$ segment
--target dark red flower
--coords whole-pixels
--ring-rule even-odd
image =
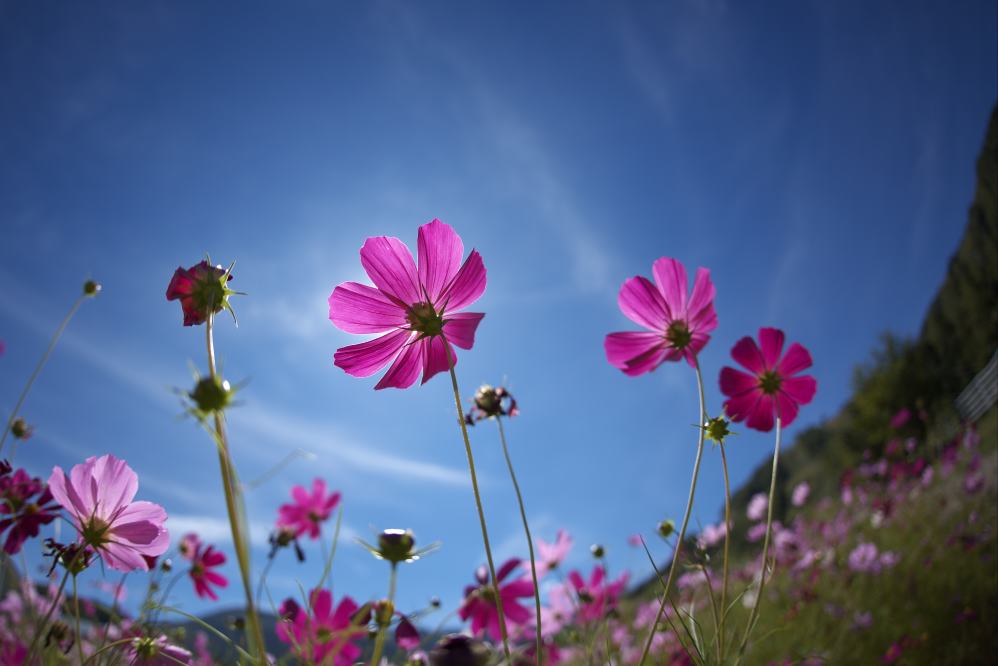
[[[219,312],[223,309],[231,309],[227,299],[234,292],[227,287],[227,282],[232,279],[230,271],[219,266],[211,266],[207,261],[203,260],[189,269],[177,268],[167,288],[166,297],[168,301],[180,300],[184,316],[183,326],[202,325],[209,315]]]
[[[52,495],[47,486],[38,478],[32,478],[22,469],[18,469],[14,474],[0,478],[0,513],[3,517],[0,521],[0,536],[9,529],[3,548],[8,554],[17,554],[26,540],[38,536],[41,525],[50,523],[56,518],[59,505],[54,503]]]

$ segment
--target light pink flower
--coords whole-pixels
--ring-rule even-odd
[[[755,521],[762,520],[766,513],[768,505],[768,500],[766,495],[762,493],[756,493],[751,499],[747,508],[747,516],[750,520]]]
[[[569,533],[563,529],[559,529],[554,543],[548,543],[539,538],[535,541],[537,569],[538,576],[542,576],[556,569],[565,558],[575,543]],[[526,571],[530,572],[530,564],[528,560],[522,565]]]
[[[124,461],[108,454],[98,458],[90,457],[82,464],[75,465],[68,477],[60,467],[55,467],[48,481],[53,496],[71,516],[72,522],[80,534],[80,540],[95,549],[110,567],[121,571],[148,570],[149,566],[143,556],[157,557],[165,552],[169,545],[169,534],[164,525],[168,515],[160,505],[145,501],[132,501],[138,489],[138,477]]]
[[[192,655],[190,651],[170,643],[164,634],[157,637],[137,637],[133,639],[128,648],[128,664],[136,666],[172,666],[176,664],[188,664]]]
[[[186,533],[181,539],[178,546],[179,553],[186,559],[193,560],[202,543],[200,538],[196,533],[190,532],[192,533]]]
[[[878,574],[885,565],[889,567],[895,565],[897,560],[895,555],[887,553],[882,554],[888,556],[885,560],[879,552],[875,544],[867,542],[861,542],[851,551],[848,557],[848,565],[851,570],[856,572]]]
[[[806,502],[810,493],[810,485],[806,482],[801,482],[792,490],[792,505],[796,507],[802,507]]]
[[[494,591],[487,568],[482,565],[475,573],[477,584],[465,587],[465,597],[459,610],[459,617],[464,621],[471,620],[471,631],[474,636],[490,635],[493,640],[497,640],[501,637],[498,611],[494,596]],[[515,627],[525,625],[533,620],[534,612],[519,603],[518,599],[535,595],[532,580],[525,578],[504,582],[512,572],[521,566],[521,560],[514,558],[504,563],[496,573],[496,577],[507,627],[512,631]]]
[[[710,339],[708,333],[717,327],[717,317],[712,303],[716,292],[708,269],[697,268],[692,292],[687,298],[688,280],[685,267],[678,260],[662,257],[653,263],[654,283],[643,276],[634,276],[623,283],[618,296],[618,304],[624,315],[649,331],[616,332],[606,335],[604,346],[608,362],[630,376],[636,376],[653,370],[666,361],[677,361],[684,357],[692,367],[697,355]]]
[[[374,340],[337,349],[334,364],[354,377],[369,377],[391,362],[391,366],[375,387],[380,390],[387,387],[406,388],[413,384],[422,371],[422,383],[456,363],[456,355],[451,345],[466,349],[472,349],[476,328],[485,314],[456,312],[477,300],[486,288],[486,272],[480,255],[473,249],[462,265],[463,241],[450,226],[436,219],[419,228],[417,242],[418,268],[407,245],[395,237],[369,237],[360,251],[361,262],[375,287],[349,282],[337,286],[329,298],[329,318],[341,330],[355,334],[386,333]]]
[[[715,525],[709,525],[703,528],[697,540],[698,546],[704,550],[708,549],[721,542],[726,533],[726,526],[722,522]]]
[[[341,494],[337,491],[327,495],[325,482],[317,477],[313,482],[311,495],[303,486],[297,485],[292,488],[292,503],[284,504],[279,507],[278,528],[288,528],[294,532],[294,536],[298,537],[307,532],[312,539],[317,539],[320,535],[320,527],[330,516],[340,500]]]
[[[765,432],[772,430],[777,412],[785,428],[796,419],[800,404],[810,403],[816,391],[816,381],[811,375],[793,376],[813,365],[810,353],[799,343],[792,344],[781,358],[785,337],[783,332],[774,328],[760,328],[758,345],[751,337],[742,337],[731,350],[732,358],[748,370],[751,374],[729,367],[723,367],[720,376],[720,390],[729,399],[724,402],[724,410],[736,423],[745,420],[748,427]]]

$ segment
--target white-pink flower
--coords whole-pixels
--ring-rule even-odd
[[[756,493],[751,499],[747,508],[747,517],[753,521],[759,521],[765,516],[768,504],[767,496],[762,493]]]
[[[803,506],[806,502],[810,493],[810,486],[806,481],[798,484],[792,491],[792,502],[793,506],[798,507]]]
[[[108,454],[100,457],[90,457],[82,464],[74,465],[68,477],[60,467],[54,467],[48,483],[54,499],[68,512],[81,540],[94,549],[110,567],[121,571],[148,570],[149,566],[143,556],[156,557],[163,554],[169,545],[169,535],[164,525],[168,515],[160,505],[145,501],[132,501],[138,489],[138,476],[124,461]]]

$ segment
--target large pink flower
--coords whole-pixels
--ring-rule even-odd
[[[809,351],[798,343],[793,343],[781,358],[786,335],[781,330],[773,328],[759,328],[759,344],[748,335],[737,342],[731,352],[733,359],[749,370],[751,374],[729,367],[722,368],[720,375],[720,389],[729,399],[724,402],[725,412],[735,421],[746,420],[747,427],[766,432],[771,431],[777,414],[784,426],[789,426],[797,416],[800,404],[810,403],[816,391],[816,380],[810,375],[794,376],[813,365]]]
[[[435,219],[418,230],[418,268],[408,247],[399,239],[392,237],[369,237],[360,251],[361,262],[375,287],[348,281],[336,287],[329,299],[329,317],[336,326],[350,334],[386,333],[370,341],[341,348],[334,355],[335,365],[355,377],[369,377],[391,362],[391,366],[375,387],[379,389],[388,387],[407,388],[413,384],[421,372],[423,384],[436,374],[449,368],[449,360],[456,365],[456,355],[450,343],[464,349],[472,349],[476,329],[484,314],[456,312],[479,299],[486,287],[486,272],[480,255],[473,249],[462,265],[463,242],[450,226]]]
[[[69,513],[82,541],[96,550],[110,567],[122,571],[149,570],[149,566],[143,556],[156,557],[164,553],[169,545],[169,535],[164,525],[168,515],[161,506],[147,501],[132,501],[138,489],[138,477],[124,461],[108,454],[98,458],[90,457],[82,464],[74,465],[68,477],[60,467],[54,467],[48,482],[53,497]]]
[[[287,528],[294,532],[294,536],[298,537],[307,532],[312,539],[317,539],[320,535],[321,524],[327,520],[340,501],[341,495],[338,491],[327,495],[326,484],[322,479],[316,478],[313,482],[311,495],[303,486],[297,485],[292,488],[292,503],[284,504],[279,507],[279,516],[276,524],[278,528]]]
[[[662,257],[653,264],[654,283],[643,276],[630,277],[621,287],[617,302],[624,315],[649,331],[617,332],[606,335],[604,347],[608,361],[629,376],[636,376],[653,370],[665,361],[677,361],[683,357],[693,366],[696,356],[709,340],[708,333],[717,327],[717,318],[713,304],[715,289],[708,269],[697,268],[692,292],[687,299],[688,280],[685,267],[678,260]]]
[[[471,631],[474,636],[491,635],[494,641],[501,637],[498,611],[494,592],[487,568],[483,565],[475,573],[477,584],[465,587],[465,597],[459,610],[459,616],[463,621],[471,620]],[[516,627],[525,625],[533,620],[534,612],[517,602],[519,598],[534,596],[534,589],[532,581],[526,578],[515,579],[509,582],[504,582],[521,564],[521,560],[514,558],[504,563],[496,574],[503,611],[508,629],[512,632]]]

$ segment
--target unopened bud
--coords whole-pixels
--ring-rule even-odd
[[[94,280],[87,280],[83,286],[83,294],[88,297],[93,297],[97,295],[102,289],[102,285]]]
[[[431,666],[485,666],[489,663],[491,655],[488,647],[482,642],[470,637],[459,634],[452,634],[442,637],[431,651],[429,655],[429,662]]]
[[[383,599],[376,604],[374,615],[376,623],[380,626],[387,627],[391,622],[394,612],[394,604],[389,599]]]
[[[413,555],[413,549],[415,545],[414,535],[410,530],[396,529],[385,529],[378,537],[378,555],[385,560],[397,564],[411,559]]]
[[[10,432],[17,439],[22,440],[26,440],[30,438],[34,431],[33,427],[28,424],[23,418],[18,417],[11,423]]]
[[[657,529],[659,534],[662,538],[667,539],[675,530],[675,523],[671,520],[663,520],[658,524]]]
[[[605,556],[605,551],[603,546],[599,544],[593,544],[590,548],[591,553],[595,559],[601,559]]]
[[[198,382],[193,391],[188,394],[199,412],[206,414],[221,412],[231,403],[233,392],[228,381],[220,379],[217,375],[202,378]]]

